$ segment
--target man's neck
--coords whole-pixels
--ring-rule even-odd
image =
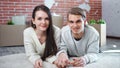
[[[80,40],[82,37],[84,33],[84,31],[83,31],[79,33],[74,34],[76,33],[74,33],[72,34],[75,40]]]

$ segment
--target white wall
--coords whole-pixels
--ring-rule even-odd
[[[107,28],[107,31],[106,29],[107,33],[107,37],[108,36],[120,37],[120,0],[102,0],[102,17],[106,22],[107,26],[106,24]]]

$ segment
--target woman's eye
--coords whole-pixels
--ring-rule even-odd
[[[49,18],[45,18],[45,20],[49,20]]]
[[[38,20],[42,20],[41,16],[40,18],[39,16]]]

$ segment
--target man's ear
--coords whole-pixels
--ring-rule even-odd
[[[88,24],[87,19],[84,19],[84,25],[87,25]]]

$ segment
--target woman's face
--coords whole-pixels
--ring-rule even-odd
[[[36,29],[40,31],[46,31],[49,26],[49,18],[47,14],[48,13],[43,12],[45,11],[40,10],[38,11],[36,11],[35,15],[35,19],[31,20],[34,22],[32,23],[36,25]]]
[[[84,31],[84,22],[82,16],[79,15],[69,14],[68,19],[68,25],[69,25],[72,32],[72,33],[77,34],[82,33],[80,32]]]

